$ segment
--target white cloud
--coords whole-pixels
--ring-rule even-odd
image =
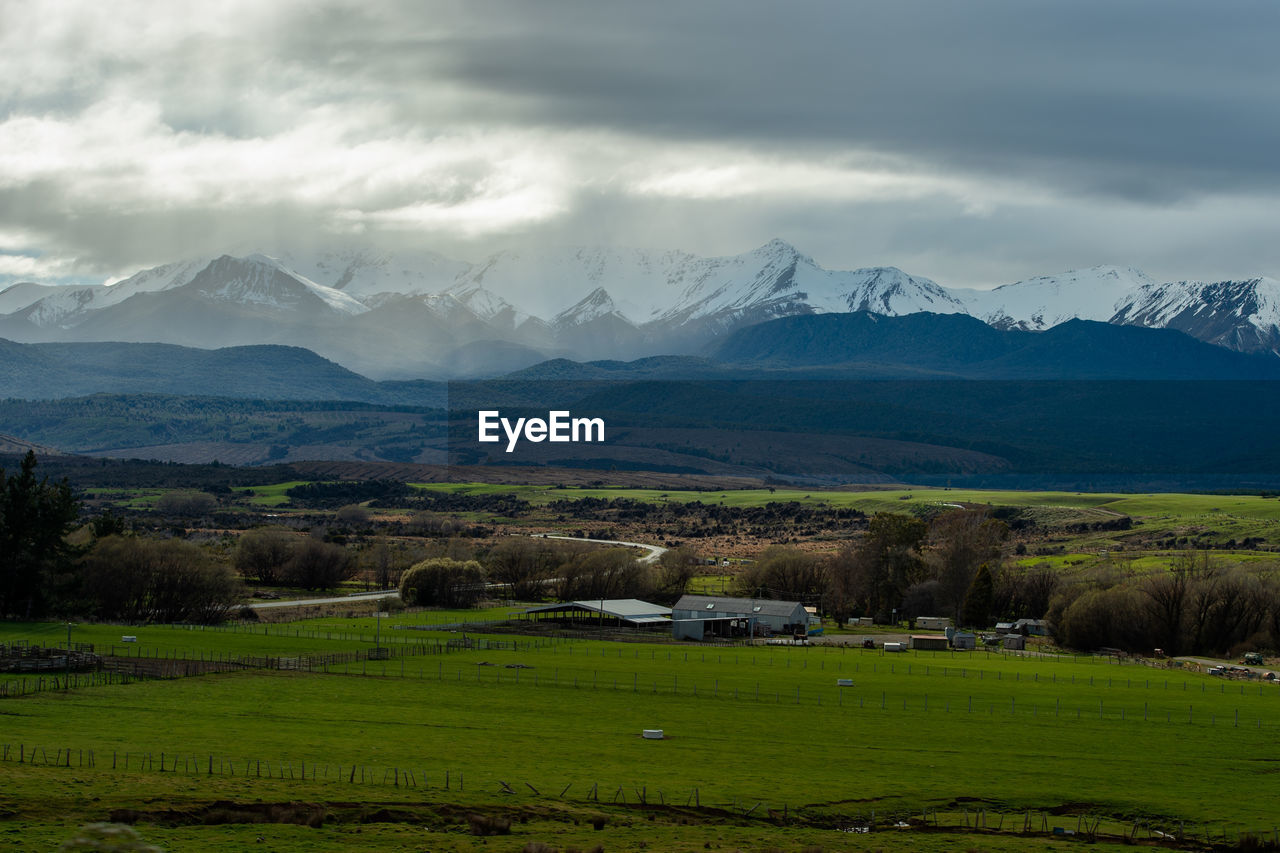
[[[945,26],[926,26],[891,4],[774,4],[713,0],[658,14],[643,6],[562,3],[376,4],[341,2],[23,2],[0,0],[0,245],[14,276],[124,275],[145,264],[225,250],[246,241],[321,243],[332,234],[354,234],[385,247],[422,246],[471,257],[519,244],[604,242],[728,254],[782,235],[829,267],[894,263],[946,283],[1000,282],[1053,269],[1105,262],[1280,272],[1272,241],[1251,224],[1254,211],[1274,209],[1275,63],[1270,52],[1170,52],[1161,45],[1194,46],[1209,30],[1222,40],[1262,38],[1269,29],[1172,0],[1160,4],[1159,44],[1127,37],[1156,25],[1139,9],[1086,0],[1044,4],[1032,14],[1013,4],[931,7]]]

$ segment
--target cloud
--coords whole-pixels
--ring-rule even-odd
[[[0,248],[10,258],[0,276],[123,275],[143,265],[268,241],[293,247],[345,236],[388,248],[425,246],[471,259],[507,247],[554,242],[665,246],[707,254],[738,252],[781,234],[829,267],[893,263],[948,284],[992,282],[1107,261],[1148,267],[1277,271],[1276,255],[1249,217],[1272,210],[1280,192],[1280,66],[1269,40],[1280,24],[1280,7],[1257,1],[1210,7],[1188,0],[920,3],[732,0],[614,4],[583,0],[480,0],[470,3],[228,2],[195,7],[161,2],[0,4]]]

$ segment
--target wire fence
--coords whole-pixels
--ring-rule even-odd
[[[298,655],[248,655],[202,650],[168,650],[126,645],[112,645],[102,654],[94,654],[89,647],[73,652],[69,660],[65,648],[24,646],[25,659],[49,662],[50,666],[35,670],[29,678],[24,670],[14,670],[23,674],[0,679],[0,700],[43,692],[121,684],[148,679],[171,679],[244,670],[284,670],[314,673],[377,674],[386,676],[395,674],[395,666],[388,670],[387,662],[399,662],[399,676],[407,677],[406,659],[468,651],[534,651],[546,642],[471,637],[378,647],[356,651]],[[377,673],[371,673],[370,662]]]
[[[777,825],[796,825],[851,834],[912,831],[995,836],[1044,837],[1078,836],[1088,841],[1155,842],[1171,845],[1231,845],[1280,846],[1280,827],[1252,828],[1228,821],[1187,822],[1174,819],[1134,819],[1080,811],[1065,814],[1057,811],[988,808],[979,797],[957,796],[949,807],[889,808],[848,812],[824,803],[795,803],[780,799],[731,796],[702,786],[662,787],[631,781],[623,783],[567,778],[555,780],[484,777],[416,762],[387,766],[305,760],[216,755],[189,751],[114,751],[7,743],[0,746],[0,761],[42,768],[88,769],[127,777],[155,773],[175,776],[234,778],[245,783],[279,783],[400,789],[406,793],[430,790],[506,800],[514,803],[575,803],[626,810],[667,811],[684,817],[699,816],[713,822],[727,817]]]

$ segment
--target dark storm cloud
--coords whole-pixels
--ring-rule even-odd
[[[357,19],[341,15],[315,20],[331,39],[363,30],[365,48],[346,51],[347,70],[380,87],[398,80],[449,77],[472,94],[455,108],[565,126],[600,126],[665,139],[719,139],[792,149],[870,148],[920,157],[939,165],[1022,175],[1074,190],[1160,201],[1187,193],[1277,185],[1280,177],[1280,64],[1273,43],[1280,26],[1280,6],[1269,3],[1206,4],[1197,2],[764,3],[729,2],[615,4],[594,2],[468,4],[434,19],[444,30],[417,33],[396,25],[417,15]],[[411,92],[401,102],[410,121],[428,121]]]
[[[500,0],[374,3],[229,0],[198,6],[153,2],[39,4],[0,2],[0,278],[85,271],[127,274],[143,264],[224,250],[257,239],[257,248],[316,245],[338,235],[387,247],[427,247],[473,260],[508,246],[596,243],[679,248],[703,254],[737,253],[781,235],[830,268],[893,263],[946,284],[981,285],[1101,263],[1141,266],[1156,277],[1255,275],[1280,269],[1270,227],[1280,182],[1280,62],[1271,44],[1280,28],[1280,6],[1271,2],[944,0],[913,2]]]

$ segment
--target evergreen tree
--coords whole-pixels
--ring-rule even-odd
[[[965,597],[961,614],[962,622],[966,627],[983,628],[990,624],[990,615],[994,598],[994,581],[988,564],[983,563],[977,571]]]
[[[69,562],[69,549],[64,538],[77,520],[79,506],[66,480],[51,485],[46,478],[37,480],[35,473],[37,461],[34,453],[29,451],[22,461],[16,474],[9,476],[0,467],[0,615],[15,615],[26,618],[42,615],[51,600],[51,586],[57,571]]]

